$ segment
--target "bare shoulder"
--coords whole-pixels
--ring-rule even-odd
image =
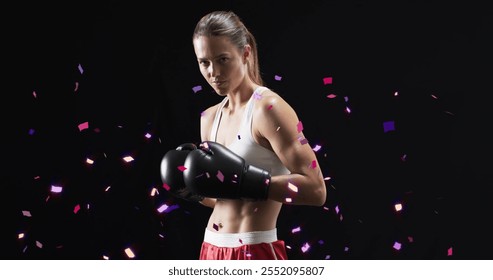
[[[281,118],[283,113],[286,113],[292,111],[292,107],[276,92],[270,89],[266,89],[268,90],[263,91],[261,97],[257,99],[255,106],[255,111],[258,117],[265,118]]]
[[[217,104],[209,107],[201,113],[200,125],[202,142],[208,140],[210,132],[212,128],[212,126],[216,112],[217,111],[220,104],[220,103]]]

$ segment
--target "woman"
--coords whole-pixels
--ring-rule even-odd
[[[162,172],[170,173],[169,162],[183,166],[184,187],[178,191],[186,199],[197,201],[213,209],[206,228],[199,259],[287,259],[284,241],[277,238],[277,218],[284,203],[301,205],[322,206],[326,199],[326,186],[315,154],[303,135],[301,123],[292,107],[276,93],[264,86],[259,70],[256,43],[255,39],[236,14],[230,11],[215,11],[203,16],[197,24],[193,34],[193,46],[201,73],[217,94],[224,97],[220,103],[206,109],[201,117],[201,142],[200,149],[189,143],[182,145],[172,154],[177,156],[170,156],[161,167]],[[162,179],[170,185],[183,185],[182,178],[177,179],[165,174]]]

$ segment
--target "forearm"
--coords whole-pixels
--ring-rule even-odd
[[[311,174],[311,176],[299,174],[293,174],[272,176],[271,179],[269,194],[269,199],[281,202],[287,204],[304,205],[321,206],[325,203],[326,197],[326,189],[325,182],[320,172],[317,174]]]

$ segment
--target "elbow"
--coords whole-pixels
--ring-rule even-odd
[[[324,205],[326,201],[327,196],[327,192],[326,188],[325,181],[322,180],[321,182],[317,182],[317,184],[313,191],[312,198],[312,203],[310,203],[314,206],[318,206],[319,207]]]

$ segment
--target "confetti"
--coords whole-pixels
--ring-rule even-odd
[[[134,161],[133,157],[129,156],[125,156],[124,158],[123,156],[123,160],[126,162],[130,162]]]
[[[158,207],[157,211],[160,213],[162,213],[167,210],[169,206],[166,204],[161,205],[160,207]]]
[[[321,148],[321,146],[317,144],[317,146],[316,144],[314,148],[312,148],[313,151],[318,152]]]
[[[63,189],[63,187],[52,185],[51,188],[51,192],[56,193],[61,193]]]
[[[282,79],[282,77],[278,75],[275,75],[274,78],[276,81],[281,81]]]
[[[32,93],[32,94],[34,98],[37,98],[37,94],[34,90]]]
[[[81,64],[78,65],[78,69],[81,75],[82,74],[83,74],[84,71],[81,65]]]
[[[178,166],[178,168],[177,166],[178,170],[182,171],[182,172],[186,170],[187,168],[184,166]]]
[[[316,160],[313,160],[311,163],[310,167],[313,169],[315,169],[317,167],[317,163]]]
[[[74,92],[77,92],[79,85],[78,81],[77,83],[76,81],[75,84]]]
[[[191,89],[195,92],[193,93],[196,93],[202,90],[202,86],[200,85],[196,86]]]
[[[216,176],[222,183],[224,180],[224,176],[223,174],[219,169]]]
[[[301,248],[302,252],[305,253],[308,251],[309,251],[310,247],[311,247],[309,243],[306,242]]]
[[[401,211],[402,209],[403,208],[401,203],[396,203],[398,204],[394,204],[396,205],[394,206],[396,211]]]
[[[80,209],[80,205],[78,203],[74,208],[73,213],[76,214],[77,214]]]
[[[260,100],[262,97],[262,95],[256,92],[254,92],[253,96],[255,100]]]
[[[273,105],[269,105],[268,108],[268,110],[271,110],[273,107]]]
[[[292,191],[294,192],[298,192],[298,187],[293,184],[290,182],[288,182],[288,188]]]
[[[447,256],[452,256],[453,254],[453,248],[451,247],[449,248],[448,248],[447,252]]]
[[[394,249],[399,250],[401,249],[401,243],[397,242],[395,242],[393,246]]]
[[[29,129],[28,135],[29,134],[30,135],[34,135],[35,131],[34,129]]]
[[[87,122],[83,122],[85,123],[82,123],[78,125],[79,131],[84,131],[82,130],[88,129],[89,125],[89,123]]]
[[[326,97],[330,99],[336,98],[338,96],[334,94],[328,94]]]
[[[293,233],[297,233],[301,231],[301,227],[297,227],[295,228],[294,228],[290,231]]]
[[[135,255],[131,249],[132,248],[126,248],[124,251],[129,258],[135,258]]]
[[[324,85],[331,84],[333,83],[333,78],[331,77],[327,77],[323,78],[323,81]]]
[[[86,158],[86,163],[91,164],[91,165],[94,164],[94,160],[90,159],[91,158]]]
[[[395,130],[395,128],[394,121],[387,121],[383,123],[384,133]]]
[[[303,125],[301,121],[299,121],[297,125],[297,131],[299,134],[302,130],[303,132]]]

